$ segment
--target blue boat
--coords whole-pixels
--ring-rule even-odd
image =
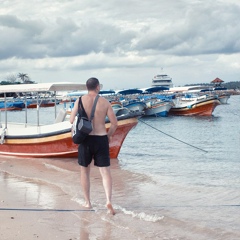
[[[10,102],[6,101],[8,102],[0,102],[0,110],[2,111],[9,110],[7,111],[12,110],[22,110],[25,106],[24,102],[22,101],[8,101]]]

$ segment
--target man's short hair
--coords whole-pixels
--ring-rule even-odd
[[[91,77],[93,78],[89,78],[86,83],[86,86],[88,90],[95,90],[99,84],[99,80],[97,78]]]

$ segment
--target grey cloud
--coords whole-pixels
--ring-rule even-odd
[[[150,28],[146,33],[141,35],[138,42],[135,47],[140,51],[151,50],[153,51],[181,56],[205,54],[210,54],[223,53],[227,54],[235,52],[240,52],[240,48],[239,39],[237,34],[240,30],[240,26],[237,19],[240,14],[240,10],[239,6],[233,5],[226,6],[226,5],[221,4],[210,8],[210,5],[201,6],[197,5],[195,8],[191,5],[191,9],[186,11],[184,16],[178,20],[173,20],[163,29],[159,30]]]
[[[113,26],[102,23],[92,22],[87,23],[83,23],[74,31],[66,33],[66,31],[62,29],[62,37],[60,37],[52,44],[56,44],[58,47],[54,49],[49,46],[50,55],[55,56],[74,56],[86,54],[93,52],[97,53],[101,52],[106,53],[110,53],[115,52],[117,48],[122,48],[130,42],[133,34],[128,32],[126,33],[121,32],[120,30]]]
[[[19,58],[69,57],[74,56],[86,55],[92,52],[98,53],[127,54],[131,51],[135,51],[139,56],[163,54],[182,56],[186,56],[207,54],[240,52],[240,44],[237,35],[240,29],[240,26],[237,21],[240,13],[240,9],[238,5],[207,1],[178,1],[177,3],[173,0],[162,3],[152,0],[138,4],[134,1],[130,1],[128,5],[121,3],[118,8],[114,8],[114,4],[119,4],[116,0],[111,3],[100,3],[84,1],[74,12],[73,9],[78,2],[74,1],[70,4],[67,0],[62,11],[67,9],[68,14],[61,17],[51,16],[44,18],[39,18],[40,12],[38,16],[38,20],[25,19],[11,15],[0,16],[0,28],[1,32],[0,47],[0,59],[16,57]],[[73,18],[69,13],[73,12]]]
[[[58,18],[55,22],[49,23],[30,21],[23,21],[13,16],[2,16],[0,19],[0,28],[2,33],[5,37],[0,42],[1,58],[9,58],[13,57],[26,58],[41,58],[46,56],[51,57],[61,57],[82,55],[92,52],[99,52],[110,53],[115,51],[119,48],[129,48],[133,37],[134,37],[134,33],[130,31],[125,32],[113,25],[92,21],[78,23],[78,25],[71,20],[62,18]]]
[[[14,16],[0,16],[0,28],[1,32],[0,45],[0,59],[7,58],[15,57],[22,58],[26,58],[37,53],[36,49],[32,47],[32,42],[35,36],[38,36],[44,28],[43,23],[35,21],[25,21],[21,20]]]

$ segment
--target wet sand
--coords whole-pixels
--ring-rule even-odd
[[[105,194],[102,186],[101,177],[97,167],[92,166],[91,173],[91,194],[93,209],[89,211],[82,207],[83,201],[80,184],[80,170],[75,160],[71,159],[61,160],[63,159],[25,159],[0,157],[0,187],[1,191],[0,200],[0,240],[25,239],[25,240],[36,239],[62,239],[71,240],[78,239],[82,240],[89,239],[140,239],[189,240],[196,239],[200,240],[211,239],[221,240],[224,239],[239,239],[240,235],[229,232],[222,232],[218,229],[210,228],[202,224],[175,218],[171,211],[163,207],[159,207],[161,200],[154,198],[154,193],[158,186],[150,178],[140,174],[135,174],[121,169],[116,159],[112,160],[111,166],[113,181],[113,207],[116,212],[116,215],[109,214],[105,204]]]
[[[118,225],[117,221],[122,218],[124,214],[120,210],[115,210],[117,214],[114,216],[109,213],[109,209],[104,205],[105,201],[105,197],[98,168],[92,166],[91,175],[91,183],[93,203],[93,209],[89,210],[81,206],[83,202],[79,181],[80,177],[79,169],[72,171],[78,166],[70,160],[68,164],[61,161],[54,165],[50,165],[52,160],[38,159],[30,159],[0,158],[1,177],[0,182],[1,191],[0,204],[0,239],[70,239],[134,239],[138,234],[134,230],[126,231],[128,228],[126,220],[125,226]],[[73,178],[72,186],[67,189],[66,186],[71,184]],[[72,176],[67,176],[70,172]],[[72,193],[74,190],[76,194]]]
[[[83,207],[77,202],[71,199],[72,197],[64,192],[53,184],[47,184],[43,180],[35,179],[34,174],[36,173],[30,171],[34,164],[26,170],[26,163],[31,161],[9,158],[0,162],[2,168],[0,186],[1,191],[0,204],[0,239],[58,239],[113,239],[116,237],[112,227],[108,227],[108,221],[111,221],[112,215],[107,212],[108,208],[97,209],[87,209]],[[94,176],[96,172],[94,168],[91,174],[93,179],[98,179],[98,176]],[[96,221],[99,218],[105,217],[107,221]],[[38,167],[39,160],[35,160],[38,162],[34,167]],[[94,188],[94,181],[92,181],[92,188]],[[14,169],[13,171],[9,170]]]

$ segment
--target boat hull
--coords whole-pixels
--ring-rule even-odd
[[[25,106],[25,104],[23,102],[19,101],[13,102],[15,101],[10,101],[12,102],[0,102],[0,111],[17,111],[22,110]]]
[[[63,129],[59,127],[59,130],[55,129],[51,133],[42,129],[40,133],[39,127],[30,127],[22,130],[17,133],[6,133],[4,141],[0,146],[0,154],[9,156],[39,158],[46,158],[63,157],[61,158],[77,157],[78,153],[78,145],[74,144],[72,140],[71,133],[71,126],[69,122],[64,123],[65,128]],[[110,143],[110,158],[117,158],[124,140],[130,130],[137,125],[137,118],[131,118],[118,121],[118,127]],[[106,129],[108,130],[111,124],[106,123]],[[26,135],[20,133],[22,132],[26,132]],[[32,133],[27,135],[27,132],[31,132]],[[37,128],[34,130],[30,128]],[[60,126],[62,123],[59,123]]]
[[[170,109],[171,109],[172,105],[170,102],[164,102],[156,104],[155,104],[150,107],[146,108],[144,111],[144,115],[147,116],[155,116],[159,117],[159,116],[163,117],[167,117]]]
[[[172,107],[169,112],[170,115],[176,115],[183,116],[181,115],[188,116],[211,116],[215,108],[220,104],[219,100],[215,99],[211,99],[213,100],[209,100],[205,101],[182,107]]]
[[[42,107],[51,107],[55,106],[55,102],[49,101],[42,101],[39,106]],[[28,102],[27,104],[27,108],[36,108],[38,107],[38,103],[35,101],[31,101],[33,102]]]
[[[230,95],[221,95],[218,97],[218,101],[219,100],[221,104],[227,104],[228,100],[230,97]]]
[[[13,107],[9,107],[7,108],[0,108],[0,111],[21,111],[22,109],[23,108]]]
[[[146,108],[146,104],[143,102],[134,102],[124,105],[123,106],[127,108],[131,111],[137,111],[141,112]]]

